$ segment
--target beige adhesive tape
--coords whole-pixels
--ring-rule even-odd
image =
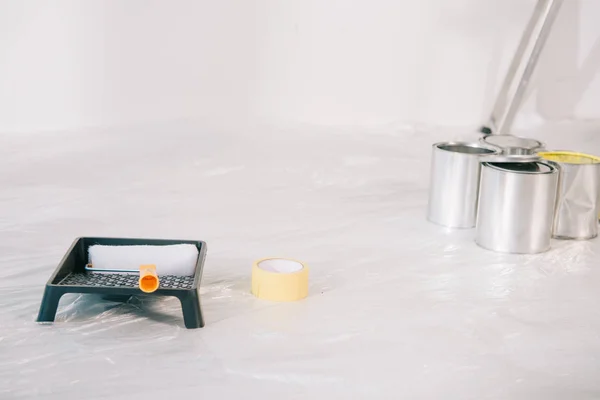
[[[255,261],[252,268],[252,293],[257,297],[261,299],[273,301],[286,302],[296,301],[305,298],[308,294],[308,267],[299,261],[281,258],[265,258]]]

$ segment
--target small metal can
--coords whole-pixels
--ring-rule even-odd
[[[524,163],[482,162],[481,182],[476,227],[476,243],[483,248],[499,252],[526,254],[540,253],[549,249],[552,235],[552,226],[559,176],[558,166],[545,162],[538,161]]]
[[[495,147],[501,150],[501,153],[507,155],[528,155],[535,154],[544,149],[544,144],[538,140],[527,138],[523,138],[511,135],[486,135],[480,139],[481,142],[489,146]]]
[[[600,157],[585,154],[566,151],[540,152],[539,154],[542,158],[556,163],[560,170],[560,178],[553,230],[553,237],[560,239],[567,239],[586,240],[598,236],[598,218],[600,211]]]
[[[429,196],[427,218],[430,222],[450,228],[471,228],[475,225],[481,165],[481,156],[497,154],[499,150],[490,148],[478,143],[464,142],[443,142],[434,144],[432,148],[432,155]]]

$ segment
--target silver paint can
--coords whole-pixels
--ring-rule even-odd
[[[530,254],[543,252],[549,249],[552,235],[552,226],[559,179],[558,167],[549,162],[535,161],[523,163],[487,162],[482,163],[481,181],[476,230],[476,243],[483,248],[499,252],[510,253]]]
[[[471,228],[475,225],[481,165],[481,156],[497,154],[499,150],[490,148],[478,143],[464,142],[443,142],[432,145],[432,154],[429,196],[427,218],[430,222],[450,228]]]
[[[553,237],[560,239],[567,239],[586,240],[598,236],[598,216],[600,212],[600,158],[590,155],[566,151],[539,152],[542,158],[556,163],[560,171],[560,178],[553,230]]]

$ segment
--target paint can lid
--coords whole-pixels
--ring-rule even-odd
[[[532,151],[539,149],[544,147],[543,143],[537,140],[528,138],[524,138],[510,135],[488,135],[481,138],[482,141],[490,145],[499,147],[503,149],[520,149]]]

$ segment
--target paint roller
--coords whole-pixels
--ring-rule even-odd
[[[85,267],[86,271],[97,273],[108,273],[139,274],[139,288],[146,293],[151,293],[159,289],[159,276],[173,275],[178,276],[194,276],[199,252],[196,246],[191,244],[177,244],[173,245],[125,245],[121,246],[99,245],[93,245],[88,248],[88,258],[89,262]]]

